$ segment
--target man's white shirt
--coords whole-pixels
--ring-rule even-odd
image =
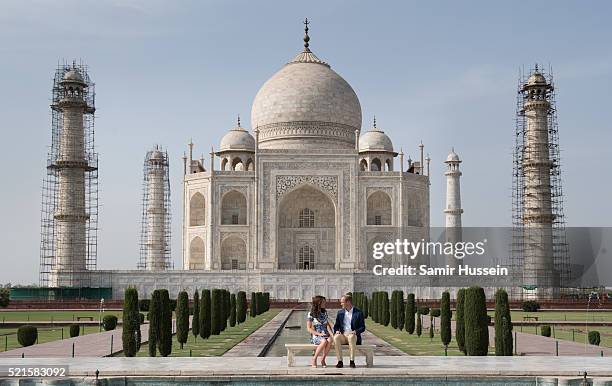
[[[352,331],[352,320],[354,307],[352,307],[350,311],[345,310],[344,318],[343,323],[343,327],[344,333],[348,333]]]

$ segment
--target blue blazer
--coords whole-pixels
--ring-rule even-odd
[[[351,326],[352,330],[356,332],[357,338],[357,344],[360,345],[362,344],[362,340],[361,335],[366,329],[364,317],[362,311],[355,307],[353,307],[353,313],[351,322]],[[334,326],[334,332],[344,333],[344,321],[345,311],[346,310],[342,309],[338,311]]]

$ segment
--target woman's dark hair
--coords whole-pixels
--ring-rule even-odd
[[[325,309],[321,307],[322,303],[325,299],[325,297],[318,295],[312,298],[312,304],[310,313],[312,317],[317,318],[318,318],[321,313],[326,311],[325,310]]]

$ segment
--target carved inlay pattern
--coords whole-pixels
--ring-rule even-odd
[[[318,187],[332,196],[335,202],[337,202],[337,176],[324,176],[290,175],[279,175],[276,179],[276,193],[277,199],[281,198],[283,195],[297,186],[307,183]]]

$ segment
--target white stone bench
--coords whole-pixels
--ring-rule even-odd
[[[285,344],[287,351],[287,367],[293,367],[295,363],[295,354],[299,352],[309,352],[314,353],[317,346],[313,344]],[[373,360],[375,345],[356,345],[356,354],[363,354],[366,358],[366,367],[373,367]],[[344,345],[348,350],[348,344]]]

